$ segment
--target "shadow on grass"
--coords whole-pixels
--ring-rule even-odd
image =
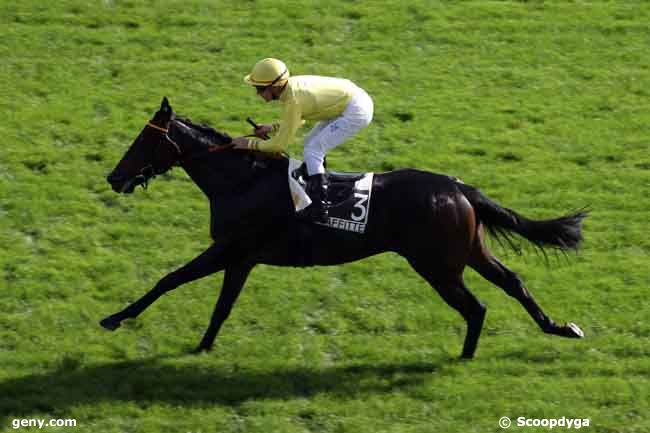
[[[174,365],[158,358],[145,359],[86,366],[64,366],[56,371],[6,380],[0,383],[0,421],[9,415],[26,417],[30,414],[44,412],[52,414],[64,413],[73,406],[116,401],[135,402],[141,405],[156,403],[184,406],[210,406],[214,405],[237,406],[247,401],[259,399],[273,399],[282,400],[308,397],[325,392],[341,398],[354,398],[373,393],[389,393],[396,390],[419,385],[440,369],[448,360],[438,360],[433,363],[414,363],[402,365],[362,365],[314,369],[298,367],[262,370],[244,368],[238,369],[200,365]]]

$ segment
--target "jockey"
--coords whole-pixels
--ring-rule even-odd
[[[373,116],[373,101],[365,91],[347,79],[318,76],[290,76],[289,70],[282,61],[269,57],[258,62],[244,79],[246,83],[255,87],[258,95],[268,102],[279,100],[283,105],[283,113],[279,122],[261,125],[256,129],[254,138],[240,137],[233,139],[234,148],[258,150],[265,152],[280,153],[292,142],[299,127],[303,124],[305,119],[319,121],[305,138],[304,145],[304,158],[307,169],[307,192],[312,200],[312,204],[301,212],[301,216],[320,222],[328,222],[328,213],[326,200],[327,182],[323,162],[327,152],[345,141],[363,128],[369,125]],[[263,140],[270,132],[273,136],[268,140]]]

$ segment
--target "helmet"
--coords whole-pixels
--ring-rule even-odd
[[[255,86],[280,86],[285,84],[290,75],[286,66],[282,61],[272,58],[266,58],[256,63],[250,74],[244,77],[244,81],[248,84]]]

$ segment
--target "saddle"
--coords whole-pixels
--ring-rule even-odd
[[[326,170],[327,179],[331,183],[344,183],[355,182],[359,180],[364,177],[366,173],[356,172],[340,172],[336,171]],[[303,162],[298,168],[292,171],[292,177],[297,180],[306,179],[308,175],[307,173],[306,164]]]
[[[354,187],[354,184],[366,176],[366,173],[356,172],[343,172],[326,170],[326,174],[329,184],[327,198],[331,207],[336,205],[336,203],[346,198]],[[304,164],[303,162],[297,169],[293,170],[291,176],[304,187],[308,176],[305,162]]]
[[[326,199],[329,203],[329,219],[327,223],[315,223],[338,229],[364,234],[368,219],[373,177],[373,173],[340,172],[327,170],[326,174],[329,182]],[[290,176],[304,191],[306,185],[307,173],[306,166],[303,162],[296,168],[290,170]],[[297,165],[295,159],[293,166]],[[297,204],[295,197],[293,201]]]

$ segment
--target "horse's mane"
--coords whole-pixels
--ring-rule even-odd
[[[196,124],[188,118],[176,115],[174,119],[188,126],[194,139],[207,146],[216,144],[221,145],[229,144],[231,142],[231,138],[227,133],[223,133],[205,124]]]

